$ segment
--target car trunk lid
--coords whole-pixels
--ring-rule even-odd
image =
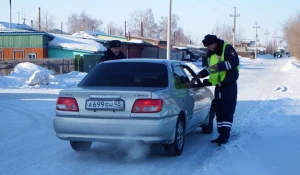
[[[62,91],[61,96],[66,97],[72,97],[76,99],[79,107],[79,113],[78,111],[79,116],[84,117],[90,117],[113,118],[123,117],[122,118],[130,117],[133,104],[134,104],[135,100],[140,99],[148,99],[152,98],[152,92],[162,88],[138,88],[122,87],[124,88],[118,87],[102,87],[100,88],[79,88],[71,90],[66,90]]]

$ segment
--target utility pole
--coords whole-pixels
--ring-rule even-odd
[[[235,41],[236,27],[236,17],[239,17],[240,15],[241,14],[236,14],[236,11],[237,7],[234,7],[234,14],[230,14],[230,16],[234,18],[234,25],[232,30],[233,34],[233,46],[235,49]]]
[[[11,15],[12,17],[11,12],[11,6],[12,8],[11,0],[9,0],[10,6],[10,18],[9,29],[11,29],[11,17],[12,19]]]
[[[167,60],[170,60],[171,58],[171,47],[170,49],[171,45],[171,14],[172,0],[169,0],[169,7],[168,22],[168,27],[167,42]]]
[[[266,47],[265,45],[266,49],[266,53],[268,49],[268,36],[269,34],[267,29],[265,34],[264,32],[265,36],[266,34]]]
[[[174,32],[174,37],[173,35],[174,39],[174,45],[176,45],[176,32]]]
[[[18,13],[18,24],[20,24],[20,12],[16,12]]]
[[[124,22],[125,28],[125,32],[124,33],[126,38],[126,32],[127,34],[126,27],[126,21]]]
[[[38,31],[41,31],[41,9],[39,6],[38,11]]]
[[[273,37],[273,44],[274,46],[273,51],[275,52],[276,51],[278,46],[277,39],[281,37],[277,37],[277,33],[275,30]]]
[[[61,35],[63,32],[63,22],[61,22]]]
[[[257,26],[257,22],[254,23],[256,23],[254,27],[252,27],[256,29],[255,43],[255,59],[257,59],[257,40],[258,36],[257,33],[257,29],[261,27]]]
[[[141,22],[141,37],[143,37],[143,22]]]

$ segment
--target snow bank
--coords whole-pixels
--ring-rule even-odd
[[[107,50],[102,44],[95,41],[94,40],[84,39],[72,37],[63,36],[55,35],[55,38],[52,40],[48,42],[49,46],[60,47],[69,49],[80,50],[97,52],[100,51],[105,51]]]
[[[284,72],[299,72],[300,66],[300,61],[296,60],[292,60],[288,61],[284,66],[282,66],[280,70]]]
[[[33,73],[33,74],[26,83],[31,86],[42,85],[49,85],[51,81],[55,82],[56,80],[54,76],[49,73],[49,70],[38,70]]]
[[[0,88],[46,88],[44,87],[51,88],[55,88],[59,89],[76,87],[80,81],[84,78],[87,73],[83,73],[75,71],[71,72],[67,74],[55,75],[54,77],[53,72],[54,71],[49,70],[37,65],[27,62],[17,64],[9,76],[0,76]]]

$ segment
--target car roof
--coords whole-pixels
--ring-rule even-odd
[[[175,60],[168,60],[164,59],[150,58],[133,58],[129,59],[125,59],[111,60],[103,62],[104,63],[109,63],[124,62],[133,62],[148,63],[160,63],[162,64],[176,62],[181,62],[183,61]]]

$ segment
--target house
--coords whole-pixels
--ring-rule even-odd
[[[48,56],[48,41],[50,41],[55,37],[45,32],[32,31],[24,30],[0,30],[0,60],[33,60],[47,58]]]
[[[25,24],[12,23],[6,22],[1,22],[0,20],[0,30],[12,30],[10,29],[17,30],[23,30],[34,31],[34,29],[29,26]]]
[[[143,47],[139,48],[136,46],[130,46],[129,48],[133,51],[139,49],[141,49],[141,53],[140,57],[143,58],[153,58],[166,59],[167,51],[167,41],[156,39],[144,37],[135,36],[127,35],[126,38],[129,41],[143,41],[144,45]],[[175,54],[173,57],[177,59],[181,58]],[[173,56],[173,53],[172,54]]]

